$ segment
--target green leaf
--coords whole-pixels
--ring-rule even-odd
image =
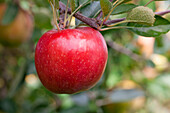
[[[166,33],[170,30],[169,27],[170,29],[170,23],[169,21],[165,19],[160,16],[157,15],[155,16],[156,20],[153,26],[142,25],[138,24],[133,24],[133,27],[131,23],[127,25],[129,26],[128,29],[134,32],[139,35],[149,37],[154,37],[159,36]]]
[[[71,8],[72,13],[75,9],[75,0],[71,0],[70,2]]]
[[[100,4],[100,2],[98,1],[94,1],[84,7],[80,9],[81,14],[82,14],[87,17],[92,18],[93,18],[96,13],[101,9]],[[82,22],[76,19],[76,25],[78,25]]]
[[[133,0],[124,0],[123,3],[125,3]]]
[[[19,7],[15,4],[9,3],[11,4],[8,4],[7,10],[6,10],[2,20],[1,19],[1,24],[6,25],[10,24],[15,18],[17,16],[19,9]]]
[[[108,0],[100,0],[100,3],[102,11],[104,16],[108,16],[107,15],[111,10],[113,7],[112,3]]]
[[[99,1],[96,1],[92,2],[88,5],[84,7],[81,9],[80,10],[81,13],[85,16],[90,18],[94,17],[95,14],[99,11],[101,7],[100,6],[100,2]]]
[[[117,6],[112,13],[112,15],[118,14],[125,13],[129,11],[138,6],[139,5],[131,4],[122,4],[118,6]]]

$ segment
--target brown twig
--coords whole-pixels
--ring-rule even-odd
[[[123,47],[123,46],[112,41],[106,41],[109,46],[113,49],[128,56],[134,60],[137,61],[143,61],[144,59],[144,58],[134,53],[130,50],[127,48]]]
[[[95,19],[89,18],[82,15],[82,14],[78,12],[73,15],[74,16],[78,19],[90,26],[96,29],[98,28],[98,25]],[[64,11],[65,13],[66,6],[61,2],[59,2],[60,7],[60,11]],[[68,13],[71,14],[71,10],[72,9],[68,8]]]
[[[73,15],[73,16],[80,20],[86,24],[96,29],[98,29],[98,27],[101,23],[102,21],[92,18],[85,17],[85,16],[78,12]],[[120,22],[126,19],[127,18],[118,18],[120,19],[110,20],[109,20],[103,23],[103,25],[109,25],[115,23]],[[59,2],[60,8],[60,12],[65,12],[66,7],[61,1]],[[168,11],[156,12],[154,13],[158,15],[163,15],[169,13],[170,13],[170,10],[166,10]],[[72,9],[68,8],[68,13],[71,14],[71,10]],[[102,15],[102,13],[99,14]]]
[[[155,12],[156,15],[163,15],[169,13],[170,13],[170,10],[166,10],[166,11],[159,12]]]
[[[110,20],[109,20],[103,23],[105,24],[102,25],[108,25],[122,21],[123,21],[127,18],[118,18],[120,19]],[[161,16],[165,14],[170,13],[170,10],[166,10],[168,11],[156,12],[155,13],[156,15],[160,15]],[[101,23],[100,21],[99,24]]]

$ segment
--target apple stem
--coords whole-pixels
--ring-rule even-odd
[[[56,7],[55,0],[53,0],[53,3],[49,0],[49,2],[51,6],[53,13],[53,17],[54,23],[56,26],[58,30],[59,32],[60,30],[57,20],[56,15]]]

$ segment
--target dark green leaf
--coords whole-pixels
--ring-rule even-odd
[[[100,3],[102,11],[105,17],[106,15],[107,17],[107,15],[111,10],[113,6],[112,3],[108,0],[100,0]]]
[[[165,19],[160,16],[157,15],[155,16],[156,20],[153,26],[142,25],[138,24],[133,24],[133,26],[131,27],[132,24],[128,24],[129,28],[128,26],[128,29],[134,32],[139,35],[148,37],[152,37],[161,36],[159,35],[167,33],[170,29],[169,30],[170,26],[170,22],[169,21]]]
[[[112,14],[114,14],[112,15],[124,13],[129,11],[138,6],[139,5],[131,4],[122,4],[118,6],[113,10]]]
[[[92,2],[88,5],[87,5],[84,7],[80,9],[80,12],[85,16],[90,18],[94,17],[94,16],[100,9],[100,2],[98,1],[94,1]],[[81,22],[82,21],[76,20],[76,25],[79,25]]]
[[[15,4],[9,3],[11,4],[8,4],[7,10],[6,10],[2,20],[1,23],[1,24],[6,25],[10,24],[15,18],[17,16],[19,9],[19,7]]]

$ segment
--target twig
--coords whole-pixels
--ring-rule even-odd
[[[150,3],[154,1],[155,0],[151,0],[143,6],[145,6],[145,7],[150,4]]]
[[[97,20],[93,18],[90,18],[86,17],[80,13],[78,12],[73,15],[73,16],[80,20],[86,24],[94,28],[99,30],[98,27],[101,23],[102,21]],[[127,18],[118,18],[120,19],[110,20],[109,20],[103,23],[103,25],[111,25],[109,24],[120,22],[126,19]],[[59,2],[60,8],[60,12],[65,12],[66,7],[61,1]],[[163,15],[169,13],[170,13],[170,10],[166,10],[168,11],[156,12],[154,13],[158,15]],[[72,9],[68,8],[68,13],[71,14],[71,10]]]
[[[122,0],[119,2],[119,0],[117,0],[112,4],[116,6],[113,6],[113,7],[105,19],[104,22],[107,21],[110,15],[110,16],[114,9],[124,1]],[[117,3],[117,4],[116,3]],[[116,4],[116,5],[115,4]]]
[[[101,18],[103,14],[101,10],[100,12],[96,18],[97,20],[101,20],[99,19]]]
[[[103,25],[109,25],[113,23],[117,23],[118,22],[123,21],[127,18],[118,18],[120,19],[110,20],[109,20],[103,23]],[[156,12],[155,13],[156,15],[160,15],[161,16],[165,14],[170,13],[170,10],[166,10],[168,11]],[[99,24],[101,23],[100,21]]]
[[[169,13],[170,13],[170,10],[166,10],[166,11],[159,12],[155,12],[156,15],[163,15]]]
[[[101,16],[102,18],[103,12],[101,10],[100,12],[96,18],[98,20],[100,20]],[[113,2],[113,0],[110,0],[110,2]]]
[[[118,19],[113,20],[109,20],[105,22],[104,21],[104,25],[108,25],[114,23],[120,22],[125,20],[127,18],[120,18]]]
[[[143,61],[144,59],[144,58],[134,53],[130,50],[127,48],[123,47],[123,46],[112,41],[106,41],[109,46],[113,49],[128,56],[134,60],[138,62],[139,61]]]
[[[78,12],[73,15],[74,16],[78,19],[90,26],[96,29],[98,28],[98,25],[96,20],[94,19],[83,16],[81,13]],[[60,11],[62,12],[62,11],[66,12],[65,11],[66,6],[60,1],[59,3],[60,7]],[[68,8],[68,13],[71,14],[71,10],[72,9]]]
[[[53,13],[53,17],[54,23],[56,26],[58,30],[59,32],[60,30],[56,17],[56,13],[55,0],[53,0],[53,3],[49,0],[49,2],[51,6]]]
[[[89,2],[85,2],[78,7],[74,12],[71,12],[71,15],[67,18],[67,22],[69,19],[69,23],[68,28],[69,26],[73,15],[84,6],[90,3],[92,1]]]

